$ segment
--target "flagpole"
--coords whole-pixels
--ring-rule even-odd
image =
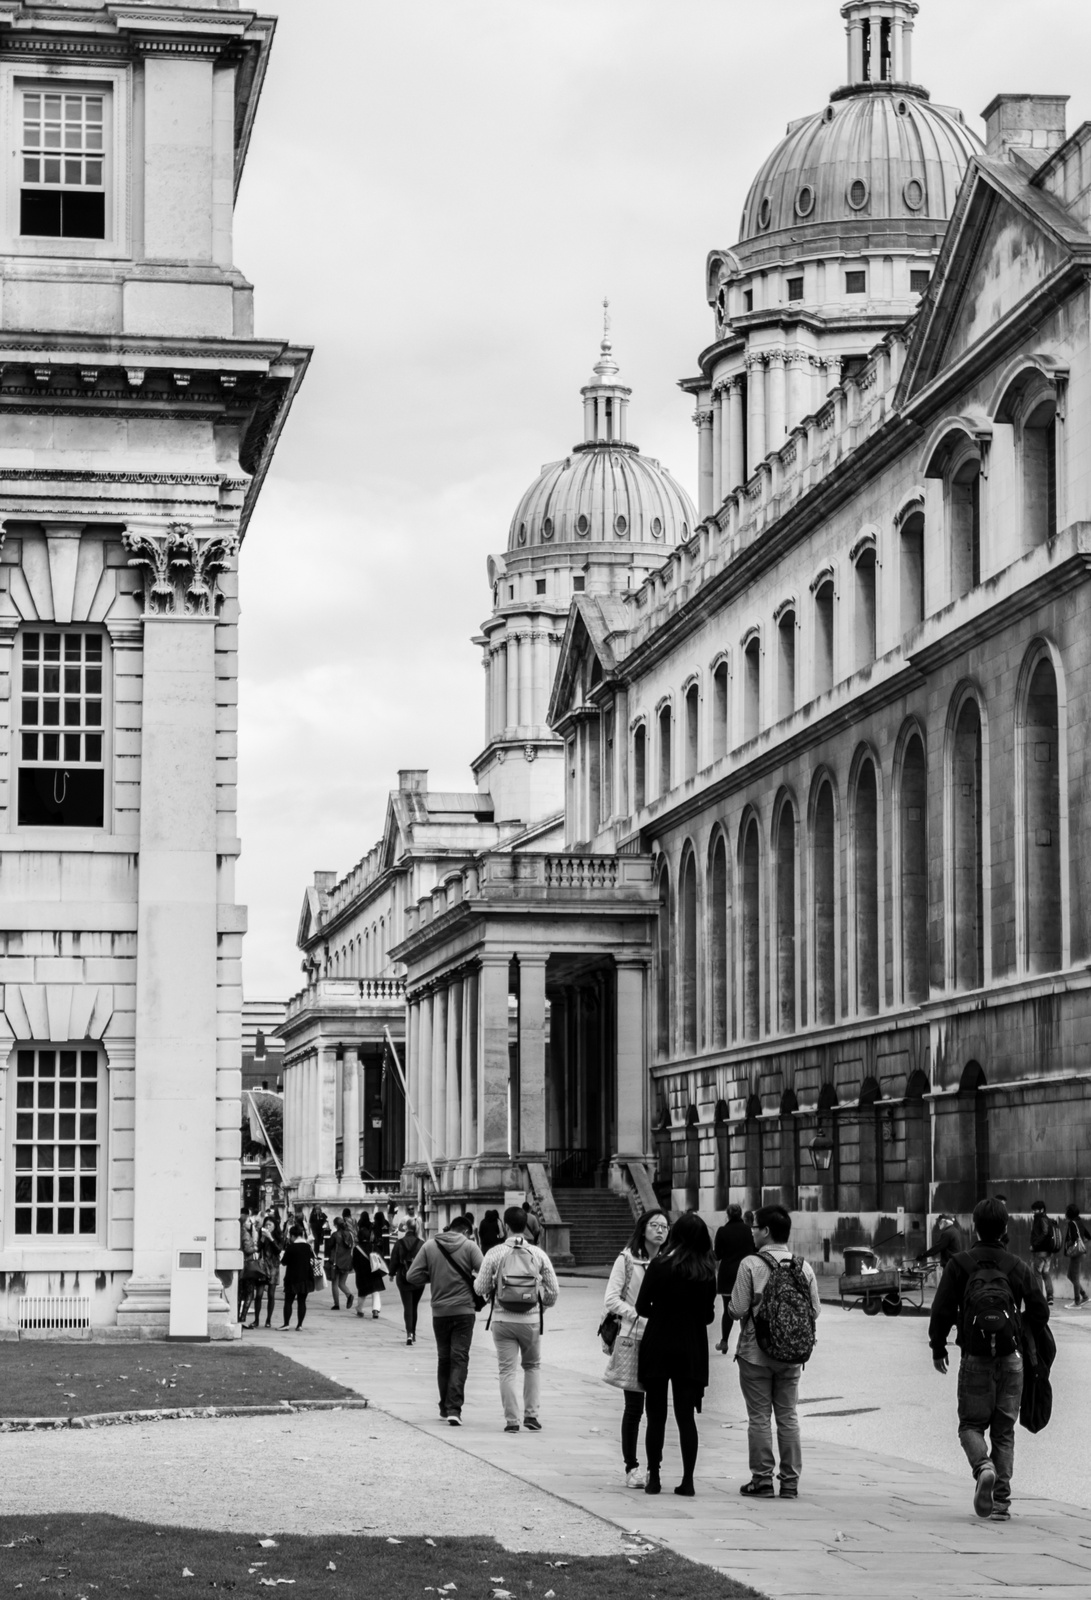
[[[431,1156],[427,1147],[428,1143],[422,1129],[412,1100],[409,1093],[406,1078],[388,1025],[384,1025],[384,1032],[404,1094],[406,1102],[420,1141],[436,1192],[439,1192],[438,1180]]]
[[[273,1158],[280,1176],[282,1187],[287,1188],[284,1170],[260,1113],[252,1090],[245,1090],[245,1094],[249,1097],[251,1106],[264,1136],[266,1144]]]

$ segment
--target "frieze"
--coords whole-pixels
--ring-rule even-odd
[[[250,478],[232,478],[214,474],[168,473],[156,472],[29,468],[0,468],[0,481],[69,482],[101,482],[162,485],[203,486],[232,489],[244,489],[249,486]]]
[[[196,531],[191,524],[174,522],[163,531],[125,532],[122,536],[124,547],[131,552],[129,566],[145,569],[144,585],[145,617],[162,616],[211,617],[218,614],[224,598],[217,589],[218,575],[230,566],[238,549],[238,532]]]

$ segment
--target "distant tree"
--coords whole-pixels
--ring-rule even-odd
[[[269,1091],[255,1090],[253,1096],[262,1121],[278,1157],[282,1156],[283,1144],[283,1102],[281,1097]],[[248,1092],[242,1098],[241,1134],[241,1152],[244,1160],[260,1160],[269,1153],[264,1141],[252,1137],[250,1114],[250,1097]]]

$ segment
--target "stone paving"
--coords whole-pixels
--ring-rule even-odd
[[[601,1306],[602,1284],[565,1278],[552,1345],[547,1331],[543,1371],[543,1433],[507,1436],[502,1429],[492,1344],[479,1318],[462,1428],[452,1429],[438,1419],[427,1299],[422,1303],[418,1344],[407,1349],[401,1329],[399,1302],[389,1294],[380,1321],[333,1313],[316,1297],[303,1333],[249,1333],[367,1395],[373,1405],[438,1440],[470,1462],[485,1462],[526,1483],[525,1503],[544,1490],[627,1530],[640,1530],[692,1558],[715,1566],[778,1600],[886,1595],[895,1600],[973,1600],[987,1594],[1055,1600],[1091,1590],[1091,1512],[1048,1499],[1019,1498],[1018,1513],[1008,1525],[981,1522],[971,1514],[969,1477],[841,1443],[806,1441],[804,1490],[798,1503],[740,1501],[737,1486],[746,1475],[745,1425],[721,1406],[708,1404],[702,1417],[697,1499],[681,1502],[670,1493],[677,1461],[672,1425],[668,1432],[663,1494],[658,1500],[624,1489],[617,1442],[620,1397],[602,1385],[596,1358],[586,1359]]]

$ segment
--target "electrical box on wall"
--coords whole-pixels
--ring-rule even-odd
[[[172,1263],[169,1328],[168,1338],[192,1341],[208,1341],[208,1236],[194,1236],[186,1239],[175,1239]]]

